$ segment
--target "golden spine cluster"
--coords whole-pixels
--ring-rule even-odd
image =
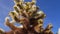
[[[23,0],[14,0],[15,5],[14,6],[14,10],[10,12],[9,13],[8,15],[12,18],[11,22],[8,16],[5,20],[5,25],[7,25],[10,29],[11,27],[11,30],[7,32],[3,31],[5,30],[0,29],[0,34],[53,34],[53,32],[51,30],[53,26],[51,25],[53,24],[47,24],[49,25],[45,28],[43,28],[43,23],[44,19],[46,16],[43,11],[39,10],[39,8],[40,7],[36,6],[36,0],[32,0],[31,2],[26,2]],[[17,23],[22,24],[22,28],[21,26],[19,27],[14,25],[14,23]]]

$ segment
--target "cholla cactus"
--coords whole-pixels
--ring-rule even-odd
[[[5,22],[5,26],[6,24],[10,29],[11,27],[11,31],[7,32],[4,32],[4,31],[0,29],[0,33],[3,34],[53,34],[52,30],[51,32],[52,25],[50,24],[45,28],[43,28],[43,23],[44,19],[46,16],[43,11],[39,10],[39,7],[36,6],[36,0],[32,0],[31,2],[24,2],[24,0],[14,0],[15,4],[14,7],[14,11],[9,12],[9,14],[8,14],[12,19],[10,22],[9,18],[6,18]],[[14,25],[14,23],[17,23],[22,24],[22,28]]]

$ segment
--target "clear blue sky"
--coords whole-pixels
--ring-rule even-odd
[[[60,28],[60,0],[37,0],[37,7],[38,5],[40,9],[43,10],[46,15],[46,17],[44,23],[44,27],[46,27],[48,23],[52,23],[53,25],[53,29],[51,30],[55,33],[54,34],[58,31],[58,28]],[[4,26],[5,17],[8,15],[9,11],[12,11],[13,10],[13,6],[14,4],[13,0],[0,0],[0,28],[2,28],[6,31],[11,30],[6,26]],[[26,0],[26,1],[27,1],[28,0]]]

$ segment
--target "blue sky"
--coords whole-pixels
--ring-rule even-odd
[[[60,28],[60,0],[37,0],[37,6],[39,6],[39,8],[43,11],[45,11],[43,12],[47,15],[46,16],[44,23],[44,27],[46,27],[48,23],[52,23],[53,25],[53,29],[51,30],[55,33],[54,34],[58,31],[58,28]],[[10,10],[11,12],[13,9],[14,4],[13,0],[0,0],[0,28],[2,28],[6,31],[11,30],[6,26],[4,24],[5,18],[8,14]],[[28,0],[26,0],[26,1],[27,1]],[[29,0],[29,1],[30,1],[31,0]]]

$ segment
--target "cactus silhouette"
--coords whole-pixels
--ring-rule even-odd
[[[26,2],[23,0],[14,0],[15,5],[14,6],[14,10],[10,12],[9,11],[9,15],[8,13],[9,17],[6,17],[5,21],[5,25],[9,27],[11,30],[7,32],[3,31],[5,30],[0,29],[0,34],[53,34],[53,32],[51,30],[53,26],[51,25],[53,24],[48,24],[46,28],[43,27],[43,23],[44,19],[46,16],[43,11],[39,10],[39,8],[40,7],[36,6],[36,0],[32,0],[31,2]],[[22,27],[15,26],[14,23],[17,23],[22,24]],[[10,17],[12,18],[11,22],[9,18]]]

